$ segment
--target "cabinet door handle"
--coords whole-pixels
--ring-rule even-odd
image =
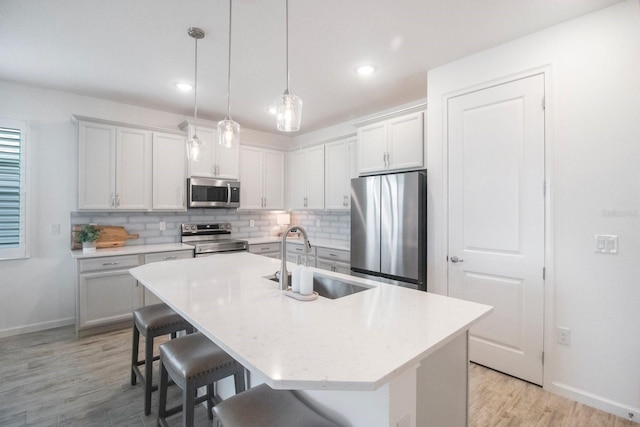
[[[231,201],[231,188],[230,183],[227,183],[228,197],[227,201],[227,205],[230,205]]]
[[[102,266],[106,266],[117,265],[120,263],[118,262],[107,262],[102,264],[104,265]]]
[[[177,258],[177,256],[168,256],[164,257],[164,260],[172,260]]]
[[[337,255],[332,253],[329,253],[329,256],[336,257],[337,257]]]
[[[266,251],[270,249],[271,248],[265,247],[260,248],[261,251]]]
[[[118,194],[116,194],[116,207],[119,207],[120,205],[120,195]]]
[[[115,207],[115,194],[112,193],[111,198],[111,207]]]

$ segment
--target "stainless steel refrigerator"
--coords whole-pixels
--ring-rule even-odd
[[[351,270],[354,275],[426,291],[426,210],[427,206],[426,171],[411,172],[373,176],[351,179]]]

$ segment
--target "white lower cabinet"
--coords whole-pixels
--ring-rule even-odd
[[[139,254],[86,258],[77,260],[77,289],[76,328],[78,332],[94,328],[98,331],[131,319],[133,310],[143,306],[162,302],[154,295],[145,289],[134,277],[129,274],[129,269],[148,263],[167,260],[193,258],[193,250],[179,250],[173,251]]]
[[[314,247],[311,248],[311,252],[305,253],[303,244],[287,243],[287,254],[286,252],[287,261],[303,265],[310,267],[316,267],[316,248]]]
[[[102,257],[79,260],[77,321],[76,326],[77,330],[106,325],[126,320],[132,317],[132,311],[143,305],[143,290],[135,278],[129,274],[129,269],[141,265],[142,260],[140,255],[128,255],[124,256]]]
[[[280,259],[280,243],[276,242],[270,242],[272,243],[250,244],[249,247],[249,252],[252,253],[269,257],[273,258]]]
[[[318,268],[350,275],[350,252],[345,250],[341,250],[319,247],[318,246],[316,256],[316,267]]]

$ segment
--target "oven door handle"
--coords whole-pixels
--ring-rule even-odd
[[[231,203],[231,187],[230,183],[227,183],[228,195],[227,205],[230,205]]]

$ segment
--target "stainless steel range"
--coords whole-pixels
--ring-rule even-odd
[[[181,224],[181,242],[187,244],[195,246],[195,256],[198,257],[208,256],[228,252],[248,251],[248,242],[243,240],[234,239],[230,238],[231,232],[231,223],[214,223],[210,224]]]

